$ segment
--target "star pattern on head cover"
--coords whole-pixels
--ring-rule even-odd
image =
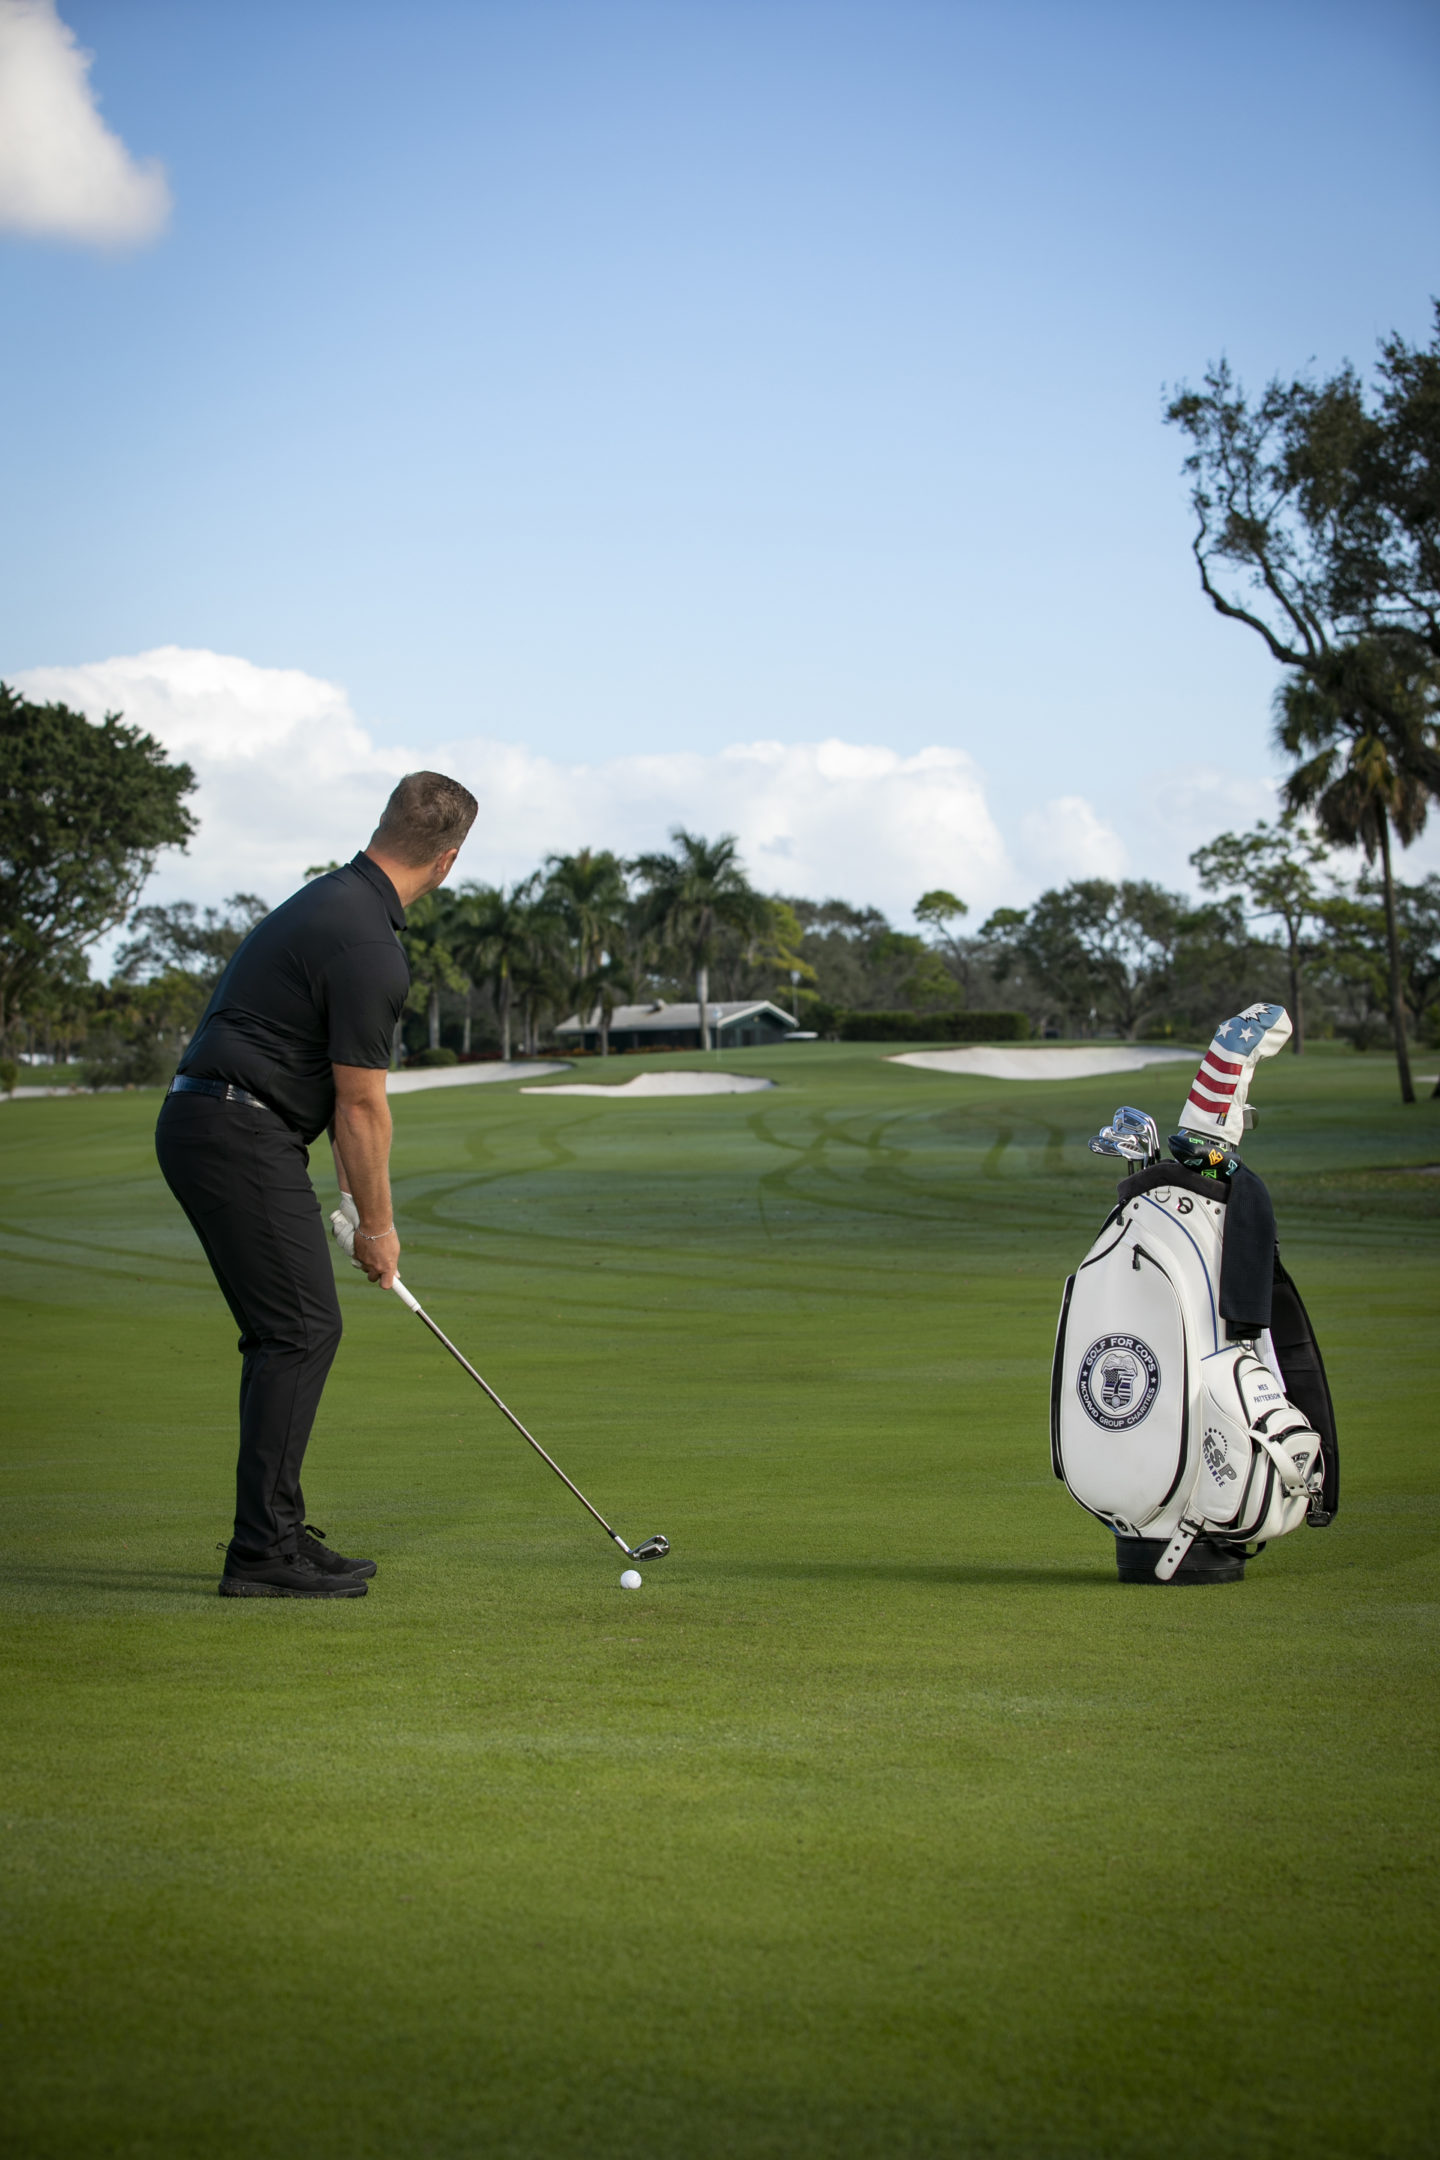
[[[1262,1005],[1229,1019],[1217,1032],[1216,1040],[1227,1048],[1240,1050],[1242,1055],[1247,1054],[1247,1046],[1264,1036],[1276,1024],[1280,1008]],[[1254,1026],[1241,1024],[1251,1019],[1257,1022]]]

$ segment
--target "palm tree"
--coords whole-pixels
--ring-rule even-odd
[[[528,967],[533,943],[532,911],[538,872],[507,889],[471,883],[459,889],[450,940],[452,953],[473,979],[487,981],[492,989],[501,1032],[502,1058],[508,1062],[511,1057],[511,1019],[516,973]]]
[[[544,1009],[565,1005],[571,982],[564,921],[549,891],[543,886],[530,898],[524,912],[522,947],[512,965],[512,979],[521,1017],[524,1054],[536,1055],[540,1015]]]
[[[432,1051],[440,1045],[440,999],[442,990],[459,990],[466,987],[466,979],[451,947],[458,921],[460,904],[454,894],[441,890],[424,895],[407,908],[405,926],[399,935],[411,968],[412,988],[409,1003],[426,1008],[428,1045]]]
[[[584,849],[567,856],[551,855],[547,860],[546,898],[557,916],[569,949],[569,992],[583,1026],[587,1013],[600,1004],[601,1055],[608,1054],[608,1028],[618,992],[632,989],[630,972],[622,957],[625,936],[624,915],[627,898],[625,866],[612,852]]]
[[[1313,809],[1322,833],[1335,844],[1362,847],[1371,863],[1379,855],[1386,927],[1390,1014],[1403,1102],[1414,1103],[1391,850],[1392,833],[1407,848],[1423,829],[1440,773],[1434,714],[1440,694],[1440,667],[1396,641],[1360,640],[1334,654],[1323,679],[1298,673],[1277,694],[1276,742],[1299,761],[1284,786],[1290,811]]]
[[[768,904],[750,885],[739,862],[735,835],[724,835],[712,842],[678,827],[669,834],[676,853],[645,855],[632,865],[643,886],[642,919],[646,927],[687,962],[694,979],[699,1010],[701,1049],[710,1048],[708,1008],[709,970],[721,928],[732,928],[750,937],[764,926]]]
[[[631,963],[622,955],[603,954],[594,969],[574,984],[577,1016],[581,1019],[582,1027],[590,1024],[589,1015],[598,1021],[601,1057],[609,1055],[609,1030],[616,1006],[623,998],[635,996],[638,977]]]

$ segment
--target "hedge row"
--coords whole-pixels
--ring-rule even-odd
[[[1026,1041],[1031,1030],[1028,1016],[1018,1011],[987,1011],[970,1009],[921,1014],[905,1011],[848,1012],[840,1017],[838,1031],[842,1041],[1007,1042]]]

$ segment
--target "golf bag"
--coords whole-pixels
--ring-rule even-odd
[[[1114,1532],[1122,1581],[1232,1581],[1243,1576],[1246,1551],[1307,1523],[1320,1528],[1332,1522],[1339,1502],[1339,1462],[1333,1408],[1318,1346],[1302,1300],[1278,1253],[1270,1196],[1260,1180],[1231,1155],[1227,1174],[1207,1176],[1176,1161],[1151,1160],[1118,1185],[1118,1200],[1084,1262],[1065,1286],[1054,1354],[1051,1400],[1052,1468],[1078,1502]],[[1241,1124],[1243,1086],[1233,1122]]]

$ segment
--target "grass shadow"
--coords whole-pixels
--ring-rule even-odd
[[[34,1591],[70,1594],[89,1591],[102,1593],[129,1592],[170,1598],[215,1595],[221,1567],[218,1557],[214,1571],[58,1561],[46,1564],[8,1561],[0,1565],[0,1603],[7,1591]]]
[[[699,1563],[687,1562],[687,1568],[706,1573],[801,1581],[891,1581],[956,1586],[1107,1586],[1117,1581],[1113,1571],[1072,1567],[1051,1568],[1002,1563],[932,1563],[877,1559],[873,1561],[747,1561]]]

